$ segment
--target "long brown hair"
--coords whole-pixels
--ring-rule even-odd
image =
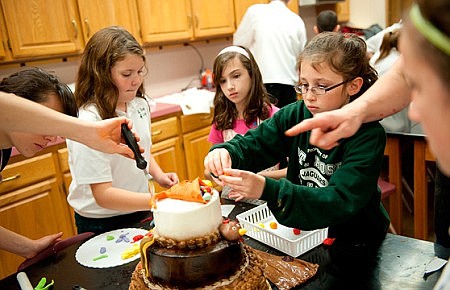
[[[112,79],[111,70],[115,63],[124,59],[126,55],[131,54],[140,56],[145,61],[145,53],[143,49],[134,37],[128,31],[121,27],[115,26],[111,26],[102,29],[95,33],[89,40],[83,53],[76,83],[75,96],[78,108],[91,104],[95,104],[102,119],[112,118],[116,116],[116,108],[118,97],[118,90]],[[144,97],[144,88],[142,83],[137,92],[137,97]]]
[[[358,97],[368,89],[378,78],[377,73],[374,68],[370,65],[366,53],[367,48],[364,40],[354,34],[341,33],[337,32],[322,32],[314,37],[307,45],[298,59],[298,68],[301,69],[301,64],[304,59],[310,60],[314,68],[323,63],[327,63],[332,71],[343,76],[344,81],[359,77],[363,78],[363,84],[359,92],[351,97],[351,101]]]
[[[217,128],[219,130],[232,129],[234,123],[238,117],[238,113],[235,104],[228,99],[223,92],[220,86],[220,80],[222,76],[222,73],[228,63],[235,58],[238,58],[248,72],[251,80],[251,87],[249,93],[249,99],[248,104],[244,111],[243,116],[248,127],[253,122],[258,119],[263,120],[269,118],[270,114],[269,109],[271,106],[268,94],[264,86],[259,68],[251,52],[247,48],[242,47],[248,53],[249,58],[235,51],[231,51],[223,53],[217,56],[214,62],[213,69],[213,81],[216,88],[216,91],[214,99],[214,116],[212,122]]]
[[[400,34],[400,29],[394,29],[393,31],[389,31],[387,32],[383,35],[383,39],[380,48],[380,54],[378,58],[375,62],[376,63],[388,56],[392,49],[397,49],[398,51],[398,41]]]

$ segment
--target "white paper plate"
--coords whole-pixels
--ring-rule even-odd
[[[126,250],[134,246],[133,237],[140,235],[145,235],[148,231],[148,230],[136,228],[126,228],[107,232],[94,237],[82,244],[78,249],[75,255],[77,262],[84,266],[95,268],[104,268],[113,267],[127,263],[140,258],[140,254],[135,255],[127,259],[122,259],[121,255]],[[103,247],[104,253],[101,250]],[[101,255],[108,255],[106,257]],[[98,258],[102,256],[104,258]]]

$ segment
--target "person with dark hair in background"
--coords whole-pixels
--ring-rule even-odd
[[[318,34],[322,32],[336,32],[340,31],[340,25],[338,24],[338,20],[337,15],[334,11],[330,10],[322,10],[318,15],[316,20],[316,24],[313,29],[316,34]]]
[[[272,98],[271,100],[277,107],[281,108],[297,100],[297,95],[293,87],[298,81],[298,71],[296,67],[296,61],[298,56],[305,47],[307,40],[307,35],[305,25],[302,19],[288,8],[287,5],[290,0],[272,0],[267,4],[255,4],[249,7],[243,17],[233,37],[233,45],[239,45],[249,48],[255,58],[260,69],[265,87]]]

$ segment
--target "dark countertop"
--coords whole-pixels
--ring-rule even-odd
[[[367,275],[363,276],[355,275],[356,268],[340,269],[344,274],[339,276],[335,276],[330,263],[329,250],[327,246],[321,245],[298,257],[303,260],[320,264],[319,270],[315,276],[305,284],[295,289],[415,289],[432,289],[440,275],[442,270],[434,273],[424,279],[424,269],[428,262],[435,256],[448,259],[450,250],[429,242],[396,235],[388,234],[379,252],[378,258],[375,264],[367,266],[365,270]],[[139,260],[134,261],[124,265],[111,268],[96,269],[83,267],[75,261],[75,253],[81,243],[78,243],[30,267],[25,270],[33,286],[37,285],[41,277],[45,277],[49,280],[55,279],[54,289],[61,289],[70,290],[75,285],[79,285],[87,289],[105,289],[124,290],[128,289],[131,274]],[[11,290],[20,289],[15,274],[0,281],[0,289],[6,289]],[[246,236],[245,243],[260,250],[279,255],[283,254]],[[238,203],[229,216],[233,218],[238,214],[255,206],[245,203]]]

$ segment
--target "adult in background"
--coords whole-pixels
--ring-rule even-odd
[[[340,25],[338,24],[338,20],[337,15],[334,11],[330,10],[322,10],[318,15],[316,20],[316,24],[313,29],[316,35],[322,32],[336,32],[340,31]]]
[[[297,56],[303,51],[307,41],[307,37],[305,25],[300,16],[291,11],[287,6],[289,0],[273,0],[267,4],[255,4],[249,7],[243,17],[241,22],[234,35],[233,44],[248,47],[255,57],[262,74],[264,84],[269,94],[273,97],[272,101],[280,108],[297,100],[297,95],[293,87],[298,81],[298,71],[296,67]]]

